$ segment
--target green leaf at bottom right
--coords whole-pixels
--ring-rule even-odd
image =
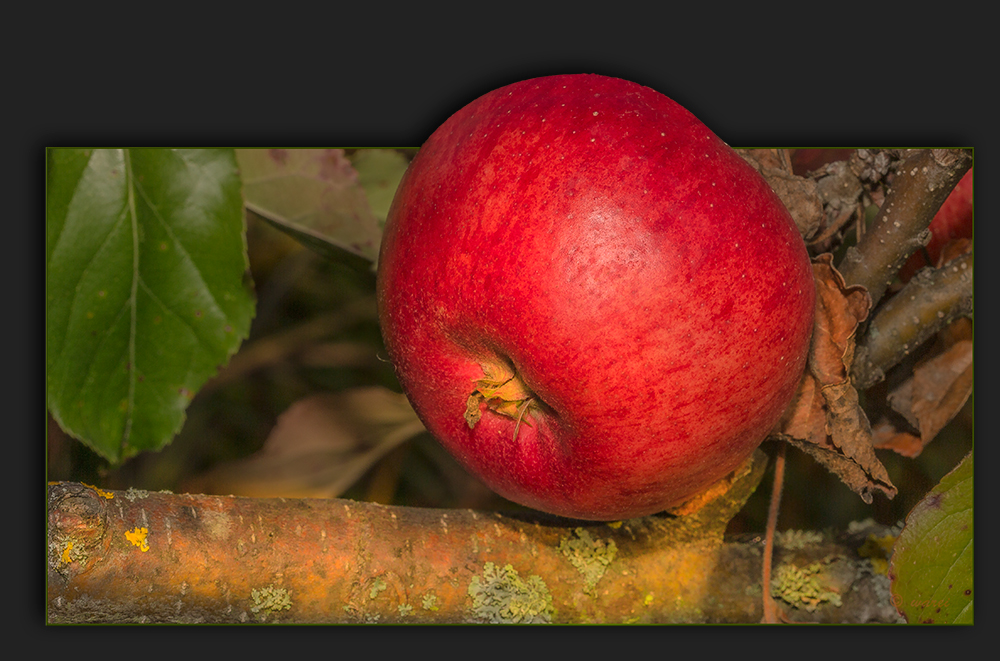
[[[908,515],[903,529],[895,545],[889,569],[892,597],[897,608],[909,623],[930,624],[973,624],[974,587],[973,582],[973,454],[971,451]]]

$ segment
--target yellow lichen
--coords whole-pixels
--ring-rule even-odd
[[[114,494],[103,490],[95,486],[84,483],[80,483],[87,487],[94,490],[97,494],[107,499],[114,499]]]
[[[70,552],[73,548],[73,542],[68,542],[62,554],[61,558],[62,562],[67,564],[71,562]]]
[[[150,548],[147,541],[148,531],[147,527],[137,527],[132,530],[125,532],[125,537],[129,542],[138,547],[143,552],[147,552]]]
[[[888,571],[888,561],[892,554],[893,547],[897,537],[891,534],[882,536],[878,536],[874,534],[869,534],[865,542],[858,550],[859,557],[869,558],[874,570],[881,574],[886,575]]]
[[[825,588],[818,579],[822,569],[821,563],[817,562],[803,568],[788,564],[784,564],[778,567],[771,583],[773,594],[796,608],[804,608],[810,612],[815,611],[823,602],[829,602],[835,606],[842,606],[842,601],[839,593]]]
[[[262,621],[265,619],[268,613],[275,613],[281,610],[289,610],[292,604],[290,596],[291,592],[285,589],[272,586],[268,586],[259,590],[253,589],[251,595],[254,604],[250,606],[250,610],[259,616]]]
[[[680,504],[668,509],[667,512],[676,516],[687,516],[697,512],[713,501],[725,495],[741,479],[751,472],[754,459],[752,454],[735,470],[720,480],[714,483],[702,491],[694,495],[687,500]]]

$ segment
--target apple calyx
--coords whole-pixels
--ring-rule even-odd
[[[480,365],[485,376],[473,381],[475,388],[468,398],[464,417],[470,429],[475,427],[482,415],[482,406],[484,402],[489,410],[517,421],[514,433],[515,441],[521,422],[530,425],[531,413],[539,409],[538,398],[525,384],[516,371],[509,365],[502,363]]]

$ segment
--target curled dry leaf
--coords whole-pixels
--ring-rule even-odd
[[[909,431],[899,429],[887,418],[882,418],[872,429],[874,447],[892,450],[901,455],[910,458],[917,457],[922,451],[924,444],[919,436]]]
[[[824,387],[847,381],[853,360],[855,343],[855,334],[859,324],[865,320],[872,305],[871,299],[864,287],[856,286],[847,287],[843,277],[832,264],[832,255],[826,253],[817,257],[812,264],[817,291],[817,303],[813,341],[809,359],[809,369]]]
[[[226,464],[194,478],[184,485],[185,490],[192,492],[267,498],[272,497],[304,498],[339,496],[359,479],[387,453],[425,429],[404,396],[380,387],[368,387],[339,392],[314,395],[298,401],[283,413],[260,451],[246,459]]]
[[[907,457],[917,457],[923,449],[957,414],[967,402],[973,388],[973,343],[971,339],[960,339],[940,353],[916,367],[912,376],[890,393],[888,400],[893,409],[902,415],[918,434],[898,429],[887,419],[876,425],[875,447],[891,449]]]
[[[872,501],[871,491],[878,489],[891,498],[897,493],[884,467],[875,455],[870,424],[859,403],[857,393],[849,378],[854,353],[856,329],[866,319],[871,305],[871,298],[862,286],[847,287],[843,278],[832,263],[832,254],[822,254],[813,261],[813,270],[817,291],[815,325],[808,366],[795,399],[776,428],[775,435],[804,451],[835,474],[867,503]]]
[[[972,385],[972,362],[973,346],[971,341],[963,341],[956,344],[943,353],[917,367],[914,371],[914,376],[889,395],[889,401],[893,408],[905,416],[910,423],[920,430],[923,440],[930,440],[957,412],[968,398]]]

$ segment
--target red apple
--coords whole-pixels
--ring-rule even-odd
[[[806,248],[787,210],[761,177],[694,116],[666,96],[629,81],[595,75],[560,75],[523,81],[488,93],[458,111],[431,135],[406,172],[389,211],[378,266],[378,305],[383,334],[400,383],[426,427],[462,464],[506,498],[543,511],[580,519],[615,520],[656,513],[696,495],[741,465],[772,428],[793,397],[804,368],[811,335],[815,291]]]
[[[806,176],[809,172],[817,170],[830,163],[849,159],[855,151],[854,149],[836,149],[812,148],[810,149],[798,149],[792,150],[790,159],[792,164],[793,174],[800,176]]]

